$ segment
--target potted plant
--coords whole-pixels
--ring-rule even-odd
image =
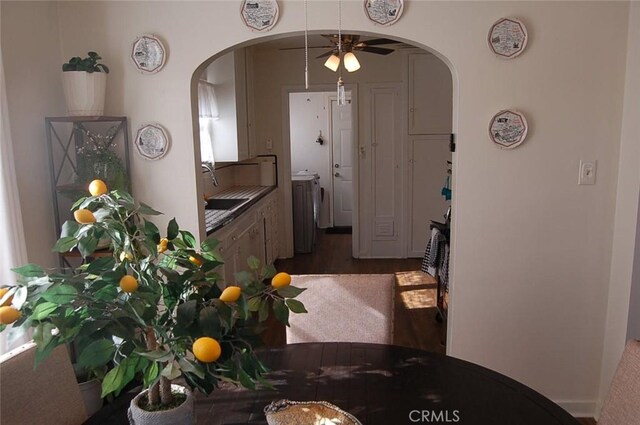
[[[106,76],[109,72],[109,68],[105,65],[97,62],[102,59],[96,52],[88,52],[88,56],[84,58],[78,57],[73,57],[66,63],[62,65],[63,75],[63,87],[69,115],[74,116],[98,116],[103,115],[104,110],[106,83]]]
[[[66,221],[53,251],[65,252],[76,248],[86,258],[92,255],[99,240],[107,235],[111,241],[111,255],[99,257],[76,268],[73,273],[48,272],[32,263],[13,270],[21,276],[16,286],[4,289],[0,295],[0,332],[9,324],[23,331],[33,327],[33,338],[37,345],[36,366],[58,345],[73,342],[78,350],[78,365],[94,371],[102,381],[102,396],[117,395],[137,376],[146,390],[132,401],[130,415],[135,424],[144,423],[145,416],[151,416],[150,423],[159,424],[158,411],[163,411],[168,424],[191,423],[193,404],[189,387],[209,395],[220,382],[231,382],[250,388],[267,383],[262,376],[267,370],[253,351],[270,313],[287,325],[290,312],[306,312],[303,304],[294,299],[303,290],[290,285],[291,277],[285,273],[277,273],[273,266],[263,266],[255,257],[248,260],[249,271],[236,273],[236,282],[224,282],[216,270],[221,263],[216,247],[219,242],[210,238],[198,244],[192,234],[184,230],[172,219],[164,232],[144,217],[160,214],[144,203],[137,204],[127,192],[114,190],[108,194],[106,184],[96,179],[90,186],[91,196],[81,198],[73,206],[75,221]],[[171,385],[179,377],[189,388]]]

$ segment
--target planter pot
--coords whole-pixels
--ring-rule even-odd
[[[104,110],[106,83],[106,73],[100,72],[88,73],[84,71],[68,71],[63,73],[63,87],[69,115],[72,116],[98,116],[103,115]]]
[[[97,412],[101,408],[103,404],[103,400],[101,397],[101,383],[97,380],[90,380],[92,381],[84,382],[79,384],[80,390],[84,403],[86,412],[88,416],[91,416]]]
[[[194,399],[191,392],[188,388],[175,384],[171,385],[173,392],[181,392],[187,394],[187,399],[179,406],[170,410],[157,411],[151,412],[141,409],[138,405],[139,400],[147,394],[146,390],[137,395],[131,402],[128,414],[129,421],[131,425],[190,425],[194,424]]]

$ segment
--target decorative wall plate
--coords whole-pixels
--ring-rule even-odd
[[[492,141],[501,148],[510,149],[517,147],[525,140],[528,130],[528,125],[526,119],[522,113],[512,110],[502,110],[495,115],[492,119],[489,128],[489,133]]]
[[[385,26],[394,24],[401,16],[403,10],[404,0],[364,0],[364,7],[367,17],[373,22],[380,25]]]
[[[159,72],[164,66],[166,59],[166,50],[162,42],[156,37],[152,35],[142,35],[136,39],[132,47],[131,57],[137,69],[144,73],[151,74]]]
[[[241,16],[246,26],[256,31],[268,31],[276,25],[279,15],[279,7],[276,0],[243,0],[241,6]]]
[[[488,38],[488,42],[491,49],[495,54],[501,57],[510,59],[516,57],[522,53],[527,45],[528,35],[525,25],[519,20],[512,18],[501,18],[493,24],[489,32]]]
[[[169,138],[167,132],[160,124],[154,123],[147,123],[140,127],[137,133],[135,141],[135,145],[140,155],[149,160],[156,160],[162,158],[167,152],[169,148]]]

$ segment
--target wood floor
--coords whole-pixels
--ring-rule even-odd
[[[318,235],[318,240],[314,252],[309,254],[298,254],[290,259],[278,260],[275,265],[278,271],[285,271],[293,275],[300,274],[344,274],[393,273],[396,277],[394,325],[394,344],[414,348],[441,353],[445,353],[443,325],[436,322],[436,284],[433,278],[419,271],[421,259],[354,259],[351,255],[351,234],[327,234],[321,230]],[[269,345],[277,345],[284,342],[284,330],[278,330],[270,335]]]
[[[441,353],[445,353],[443,325],[435,322],[436,306],[436,285],[434,279],[419,271],[421,263],[421,259],[354,259],[351,255],[351,234],[327,234],[320,230],[315,251],[309,254],[299,254],[290,259],[278,260],[275,264],[278,271],[285,271],[291,274],[350,274],[373,273],[394,273],[396,277],[395,300],[394,344],[414,348]],[[284,327],[278,325],[271,321],[270,327],[265,336],[265,342],[271,347],[286,344]],[[580,425],[596,425],[594,418],[578,418]]]

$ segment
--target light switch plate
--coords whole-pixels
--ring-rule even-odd
[[[581,160],[579,170],[579,176],[578,185],[595,185],[597,166],[597,160]]]

